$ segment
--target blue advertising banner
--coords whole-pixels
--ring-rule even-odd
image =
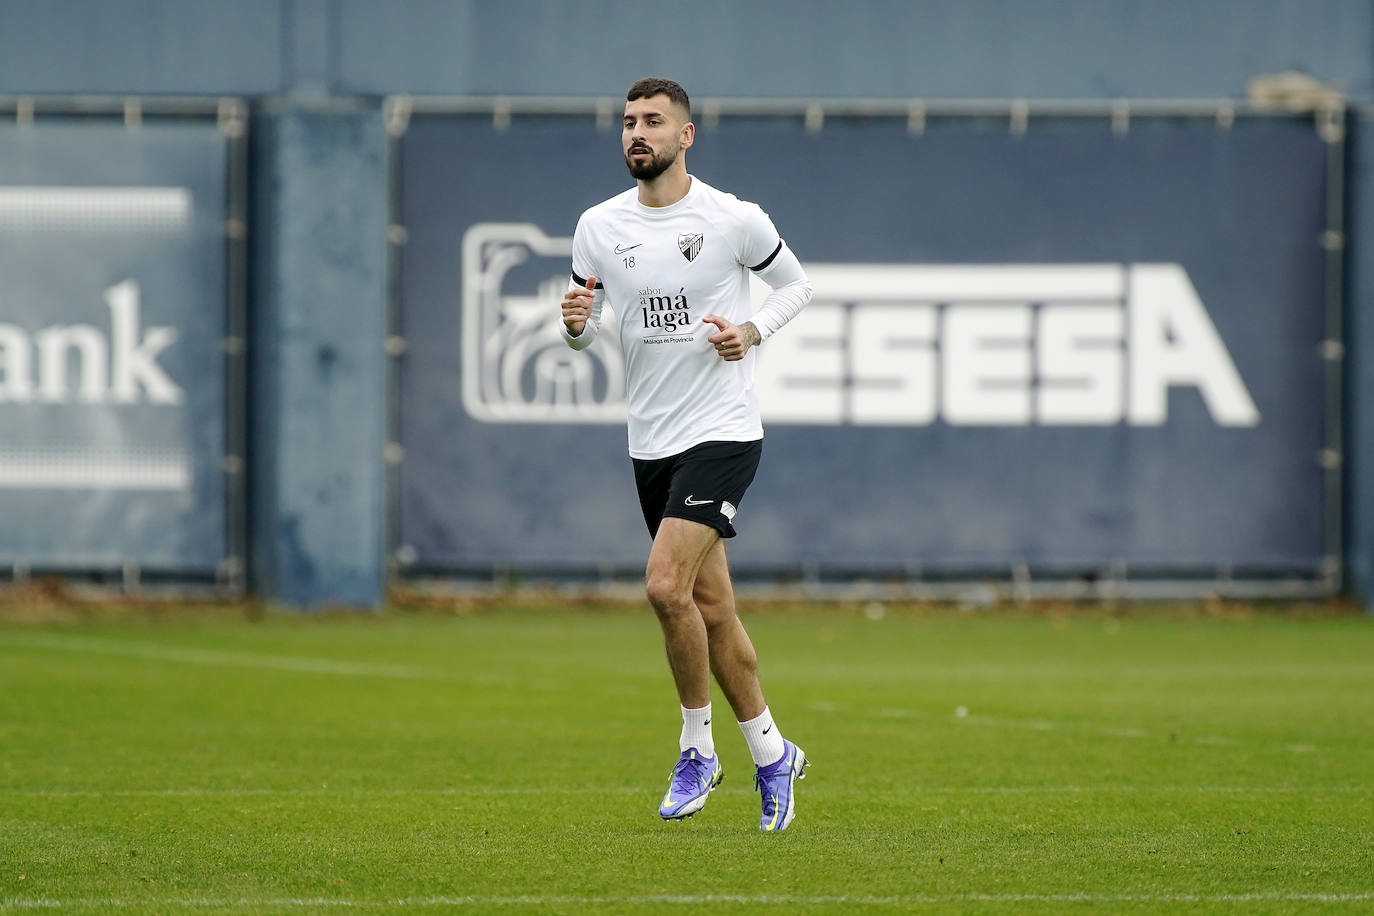
[[[933,118],[916,134],[903,121],[829,118],[818,132],[785,118],[725,118],[700,132],[687,160],[694,175],[763,206],[810,273],[816,296],[804,312],[760,349],[757,379],[766,427],[763,466],[738,515],[730,557],[737,572],[957,572],[1126,568],[1163,574],[1230,569],[1315,575],[1323,556],[1323,383],[1325,146],[1308,120],[1243,117],[1225,130],[1211,120],[1136,119],[1122,132],[1105,119],[1035,119],[1023,134],[990,119]],[[401,214],[408,240],[400,259],[401,330],[408,344],[400,369],[399,556],[421,570],[638,568],[648,550],[625,447],[621,357],[609,339],[576,354],[557,335],[558,300],[567,282],[572,231],[582,210],[630,186],[615,132],[581,119],[518,117],[498,129],[489,117],[417,116],[400,142]]]
[[[118,121],[88,119],[0,127],[0,496],[0,562],[36,568],[88,570],[129,566],[172,573],[213,574],[226,553],[225,426],[226,257],[223,226],[226,212],[226,140],[212,121],[145,122],[133,130]]]

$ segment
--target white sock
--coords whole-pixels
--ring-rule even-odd
[[[715,756],[714,744],[710,725],[711,719],[711,703],[703,707],[692,709],[681,707],[683,724],[680,740],[680,750],[684,751],[694,747],[700,755],[710,758]]]
[[[765,766],[775,763],[783,757],[785,749],[780,731],[774,724],[770,710],[766,707],[758,717],[739,724],[747,742],[751,755],[756,766]]]

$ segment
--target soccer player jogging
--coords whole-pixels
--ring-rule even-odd
[[[761,830],[786,830],[794,815],[793,787],[808,763],[805,753],[776,728],[759,683],[757,653],[737,616],[723,538],[735,537],[733,521],[761,457],[763,432],[754,385],[754,349],[799,312],[813,292],[803,269],[762,209],[709,186],[686,171],[685,152],[695,141],[688,95],[672,80],[648,78],[634,82],[627,93],[622,135],[623,154],[636,186],[583,212],[574,233],[571,284],[562,301],[562,333],[571,348],[586,349],[602,330],[603,304],[612,306],[615,324],[605,329],[623,348],[627,387],[629,451],[644,518],[653,539],[646,567],[646,590],[663,632],[668,660],[681,705],[680,754],[658,812],[665,820],[694,816],[723,777],[711,730],[710,678],[715,678],[738,720],[756,767],[755,785],[762,797]],[[749,276],[752,272],[773,289],[756,311],[750,304]]]

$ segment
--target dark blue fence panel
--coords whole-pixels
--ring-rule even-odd
[[[818,133],[789,118],[729,119],[699,133],[688,164],[705,181],[763,205],[811,273],[817,296],[804,313],[760,350],[759,381],[767,431],[762,469],[736,520],[735,569],[758,572],[809,565],[836,571],[1062,569],[1208,570],[1222,567],[1315,574],[1323,555],[1322,368],[1325,148],[1309,121],[1242,118],[1227,130],[1200,119],[1137,119],[1119,133],[1104,119],[1033,120],[1024,135],[1008,131],[1006,120],[932,119],[920,134],[893,120],[829,119]],[[556,319],[577,214],[628,185],[615,134],[573,118],[517,118],[503,130],[484,117],[419,117],[401,142],[402,214],[408,233],[399,276],[407,351],[400,374],[403,464],[398,535],[403,556],[423,569],[638,566],[647,548],[625,451],[619,353],[600,342],[579,355],[561,345]]]
[[[226,553],[225,392],[226,263],[223,225],[226,213],[226,140],[212,121],[148,122],[133,130],[116,121],[79,120],[0,128],[0,516],[0,561],[49,568],[116,568],[128,564],[171,573],[212,574]]]

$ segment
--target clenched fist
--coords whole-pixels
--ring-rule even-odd
[[[585,288],[574,288],[565,292],[562,301],[562,317],[569,334],[575,337],[581,334],[592,311],[596,279],[593,275],[587,279]]]

